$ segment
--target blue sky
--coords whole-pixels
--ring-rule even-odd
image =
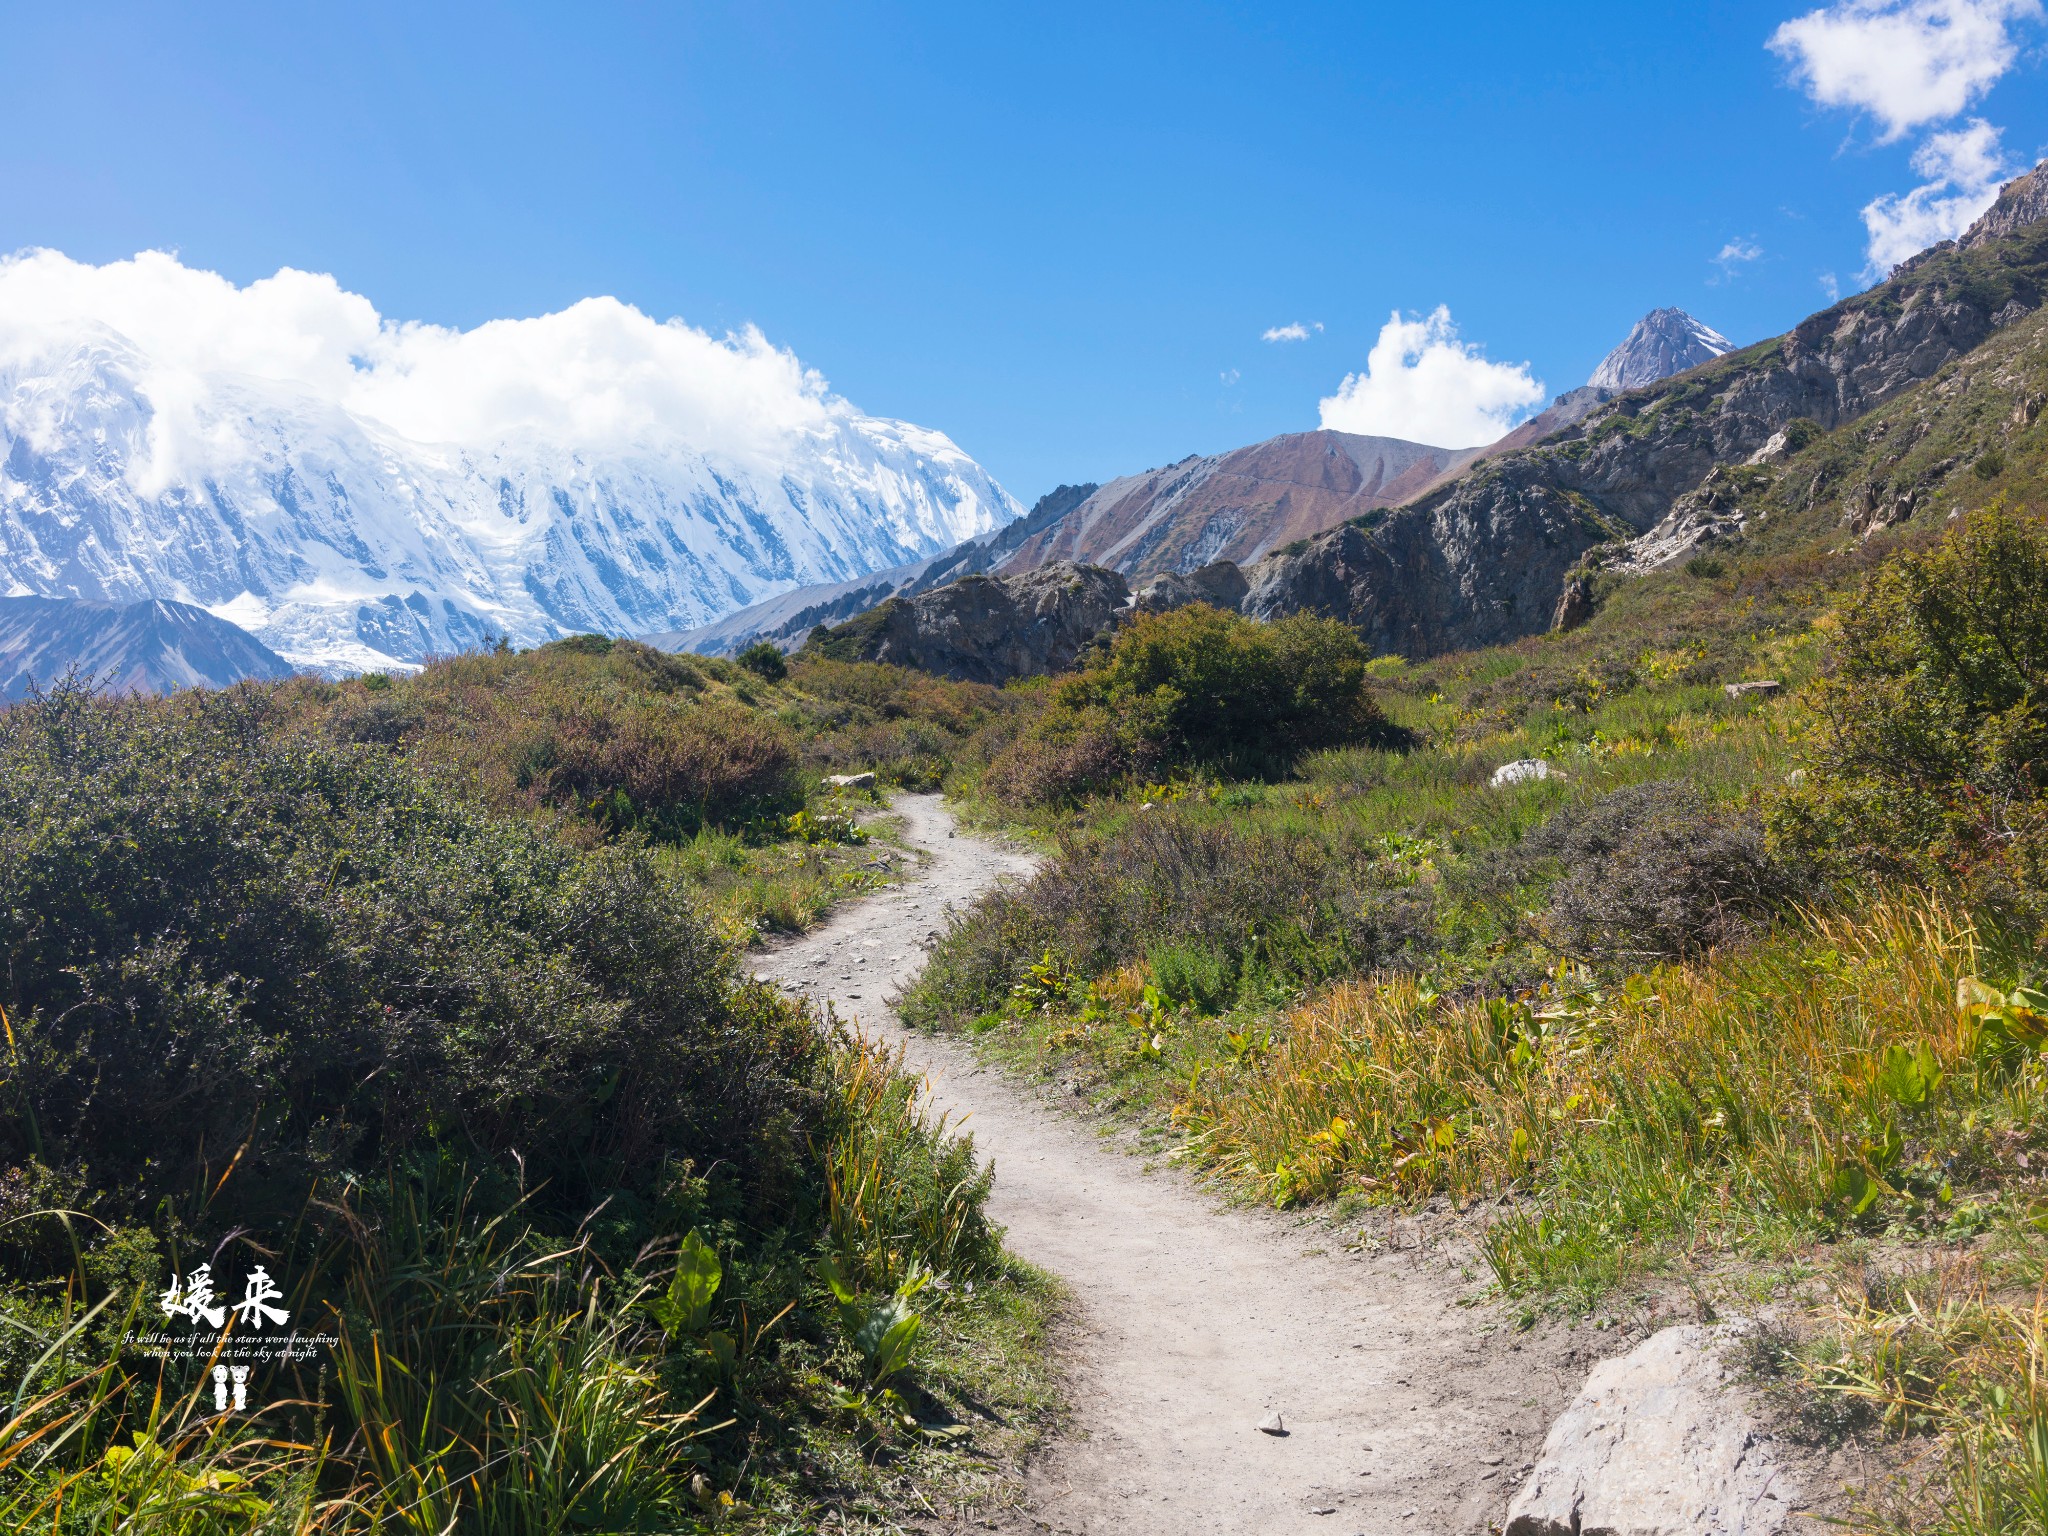
[[[1318,404],[1366,362],[1390,315],[1447,309],[1462,342],[1532,371],[1552,393],[1577,384],[1642,311],[1676,303],[1741,343],[1773,334],[1864,281],[1872,200],[1951,179],[1894,219],[1939,215],[1941,197],[2048,152],[2043,23],[2034,0],[1844,0],[1806,49],[1766,45],[1813,5],[887,5],[157,5],[9,6],[9,87],[0,97],[0,250],[47,246],[97,264],[156,247],[243,284],[287,265],[330,274],[391,317],[465,327],[606,295],[717,332],[754,323],[864,409],[943,429],[1027,501],[1063,480],[1097,479],[1318,424]],[[1890,78],[1900,48],[1886,21],[1951,41],[1958,57]],[[1260,339],[1297,323],[1305,340]]]

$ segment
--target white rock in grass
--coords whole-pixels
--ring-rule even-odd
[[[1525,759],[1507,763],[1495,770],[1490,781],[1491,787],[1497,788],[1530,781],[1543,780],[1551,777],[1553,770],[1547,761],[1540,759]]]
[[[1778,1536],[1801,1495],[1729,1379],[1717,1353],[1729,1331],[1682,1325],[1660,1331],[1628,1354],[1595,1365],[1579,1395],[1552,1427],[1536,1467],[1509,1509],[1503,1536]]]

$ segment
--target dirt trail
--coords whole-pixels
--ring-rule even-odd
[[[1029,858],[960,833],[936,796],[904,796],[894,804],[921,862],[901,887],[843,910],[821,929],[757,958],[757,970],[837,1009],[869,1033],[907,1043],[910,1065],[928,1076],[934,1105],[962,1117],[996,1170],[992,1207],[1015,1253],[1063,1278],[1076,1299],[1068,1362],[1074,1418],[1069,1430],[1027,1478],[1027,1514],[1009,1516],[1008,1529],[1146,1536],[1481,1532],[1498,1519],[1552,1418],[1612,1336],[1545,1330],[1517,1334],[1494,1309],[1456,1305],[1476,1290],[1483,1273],[1472,1253],[1418,1245],[1414,1224],[1374,1222],[1373,1231],[1396,1244],[1369,1255],[1343,1252],[1347,1229],[1221,1205],[1174,1171],[1150,1172],[1082,1115],[1065,1112],[1025,1084],[979,1064],[963,1043],[904,1032],[887,1002],[917,973],[928,937],[996,881],[1029,875]],[[1274,1409],[1285,1417],[1285,1438],[1255,1428]]]

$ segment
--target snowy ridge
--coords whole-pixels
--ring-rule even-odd
[[[794,586],[844,580],[925,557],[1014,519],[1023,509],[944,434],[868,415],[808,384],[804,412],[722,452],[713,432],[641,426],[629,439],[577,444],[573,434],[507,433],[482,444],[423,443],[296,380],[168,363],[113,327],[74,315],[48,325],[0,313],[0,595],[188,602],[242,627],[294,663],[336,672],[403,666],[501,634],[524,646],[583,630],[630,634],[695,627]]]

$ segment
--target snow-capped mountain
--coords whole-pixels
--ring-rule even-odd
[[[338,671],[403,666],[501,634],[522,645],[584,630],[631,634],[693,627],[793,586],[842,580],[930,555],[1017,517],[1022,507],[943,434],[861,414],[755,335],[721,343],[604,300],[508,327],[558,327],[543,363],[471,357],[445,387],[429,370],[488,331],[427,333],[443,353],[424,353],[420,334],[375,317],[363,337],[346,338],[340,373],[243,345],[270,377],[209,354],[182,333],[145,341],[97,317],[9,298],[5,283],[33,255],[0,265],[0,595],[188,602],[239,625],[293,662]],[[507,415],[504,367],[530,366],[547,413],[535,427]],[[407,431],[466,389],[487,405],[445,442]],[[609,403],[600,430],[578,426],[578,366]],[[363,403],[367,379],[385,390],[435,388],[429,407]],[[683,402],[662,367],[700,367]],[[68,263],[61,276],[111,272]]]
[[[1627,337],[1600,362],[1588,381],[1590,386],[1619,392],[1645,386],[1733,351],[1733,342],[1679,308],[1659,308],[1642,317],[1631,330]]]

